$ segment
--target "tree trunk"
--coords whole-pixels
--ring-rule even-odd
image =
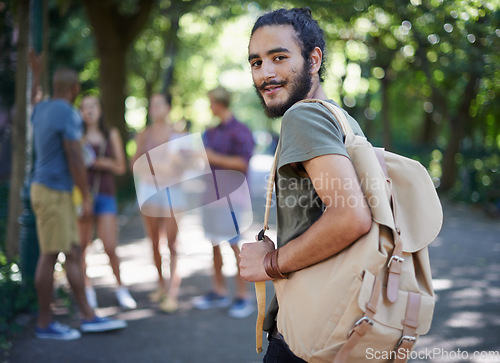
[[[460,149],[460,144],[465,133],[465,129],[468,121],[470,121],[469,109],[472,101],[476,95],[479,77],[476,75],[471,75],[464,91],[464,96],[459,108],[458,113],[450,121],[451,125],[450,130],[450,136],[448,146],[443,156],[442,175],[440,190],[446,191],[453,187],[457,177],[458,170],[455,158]]]
[[[102,53],[100,59],[101,60],[99,69],[100,73],[99,83],[100,87],[102,101],[104,106],[104,116],[107,123],[110,127],[116,127],[119,131],[123,141],[126,142],[128,138],[128,133],[125,126],[124,116],[125,112],[126,86],[126,49],[118,47],[109,47],[116,48],[111,51]]]
[[[83,2],[88,17],[93,28],[93,32],[96,40],[97,49],[100,60],[100,87],[106,120],[109,126],[118,128],[125,145],[128,138],[124,116],[125,110],[126,88],[126,58],[127,50],[146,22],[154,0],[144,0],[138,3],[138,11],[133,14],[120,14],[118,2],[85,0]]]
[[[421,136],[420,137],[420,144],[423,145],[427,146],[432,145],[435,139],[435,135],[436,125],[432,118],[432,114],[430,113],[425,112],[424,117]]]
[[[389,113],[390,106],[389,97],[389,86],[390,82],[388,74],[388,68],[384,68],[385,74],[381,81],[382,102],[381,109],[381,114],[383,126],[383,146],[385,149],[392,150],[392,140],[391,125]]]
[[[165,71],[165,73],[162,91],[166,94],[169,90],[172,84],[174,74],[175,60],[175,56],[177,52],[179,39],[178,40],[177,32],[179,29],[179,23],[180,17],[176,15],[171,21],[171,26],[168,33],[166,40],[165,52],[164,53],[165,57],[170,59],[171,61],[169,65]]]
[[[49,94],[50,85],[49,68],[48,69],[49,62],[49,36],[50,32],[49,23],[49,9],[48,0],[43,0],[42,15],[43,20],[42,27],[43,27],[42,34],[42,44],[43,64],[43,68],[41,77],[41,81],[42,91],[45,96]]]
[[[10,183],[6,249],[6,255],[9,260],[18,254],[19,227],[18,218],[22,212],[22,208],[20,194],[25,175],[26,153],[26,143],[22,140],[26,140],[27,104],[27,75],[30,16],[30,0],[19,0],[17,9],[18,23],[17,63],[16,70],[15,111],[12,133],[12,167]]]

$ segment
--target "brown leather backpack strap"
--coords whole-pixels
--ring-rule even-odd
[[[390,179],[387,179],[391,193],[391,203],[395,229],[393,231],[393,238],[394,246],[393,251],[387,266],[388,270],[387,279],[387,298],[391,303],[395,303],[398,297],[399,285],[400,276],[402,272],[404,259],[403,254],[403,243],[401,235],[401,231],[398,227],[397,220],[397,212],[394,192],[392,189],[392,183]]]
[[[403,252],[403,246],[398,229],[395,230],[394,237],[394,247],[392,255],[388,263],[387,286],[387,296],[388,300],[392,303],[396,302],[399,292],[399,282],[404,260],[402,256]]]
[[[266,289],[265,282],[256,282],[255,285],[257,305],[256,336],[256,350],[258,354],[263,351],[262,347],[263,325],[265,317]],[[269,229],[268,225],[273,193],[276,169],[277,157],[279,150],[280,144],[278,141],[268,181],[266,199],[264,222],[263,228],[258,235],[258,239],[259,241],[263,240],[265,232]]]
[[[336,363],[343,363],[347,361],[349,355],[361,339],[370,329],[373,325],[373,319],[376,313],[379,297],[381,293],[382,283],[379,278],[375,278],[371,296],[365,306],[366,308],[364,316],[355,323],[353,328],[348,332],[347,340],[336,355],[333,362]]]
[[[404,259],[402,256],[403,252],[403,246],[400,235],[400,231],[396,225],[396,229],[394,232],[394,246],[392,255],[388,263],[387,286],[387,297],[390,302],[394,303],[398,299],[399,281],[402,270]],[[387,167],[384,155],[384,149],[380,148],[374,148],[375,154],[383,171],[392,193],[392,188],[387,169]],[[391,201],[393,209],[394,222],[396,223],[396,215],[394,195],[391,195],[392,201]]]
[[[405,316],[404,320],[402,321],[403,327],[402,335],[394,350],[397,352],[394,363],[406,363],[410,355],[410,353],[417,339],[416,332],[418,325],[418,319],[420,306],[421,296],[419,293],[409,292],[408,297]]]
[[[255,285],[257,304],[258,313],[256,323],[256,352],[260,354],[263,350],[262,346],[263,326],[265,316],[266,290],[265,282],[256,282]]]

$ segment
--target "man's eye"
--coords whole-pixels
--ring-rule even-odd
[[[282,55],[278,55],[280,56],[277,56],[273,59],[276,61],[282,61],[282,60],[286,59],[286,57]]]
[[[251,63],[251,67],[253,68],[258,67],[261,65],[262,61],[255,61]]]

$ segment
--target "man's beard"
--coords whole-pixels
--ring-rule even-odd
[[[271,118],[275,118],[283,116],[286,111],[297,102],[305,98],[311,89],[312,85],[312,79],[309,73],[308,67],[306,66],[307,62],[305,62],[304,67],[297,77],[290,81],[276,82],[277,81],[263,82],[260,86],[254,85],[257,93],[264,107],[266,115]],[[289,83],[289,90],[290,94],[288,100],[280,104],[272,106],[267,106],[261,91],[268,85],[281,85],[283,87]]]

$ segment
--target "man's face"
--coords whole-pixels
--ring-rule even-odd
[[[211,109],[213,115],[217,117],[220,117],[222,113],[222,105],[213,98],[214,97],[209,96],[210,105],[210,109]]]
[[[297,41],[293,27],[287,25],[263,26],[256,30],[250,39],[249,50],[249,59],[254,85],[269,117],[281,117],[295,102],[306,98],[312,86],[309,63],[305,61],[302,55],[300,46]]]
[[[96,97],[92,96],[87,96],[83,98],[80,106],[82,115],[85,123],[88,125],[93,124],[98,122],[101,115],[101,109],[99,101]]]
[[[151,98],[149,106],[149,115],[153,121],[165,121],[166,118],[169,111],[169,107],[165,99],[162,95],[155,94]]]

